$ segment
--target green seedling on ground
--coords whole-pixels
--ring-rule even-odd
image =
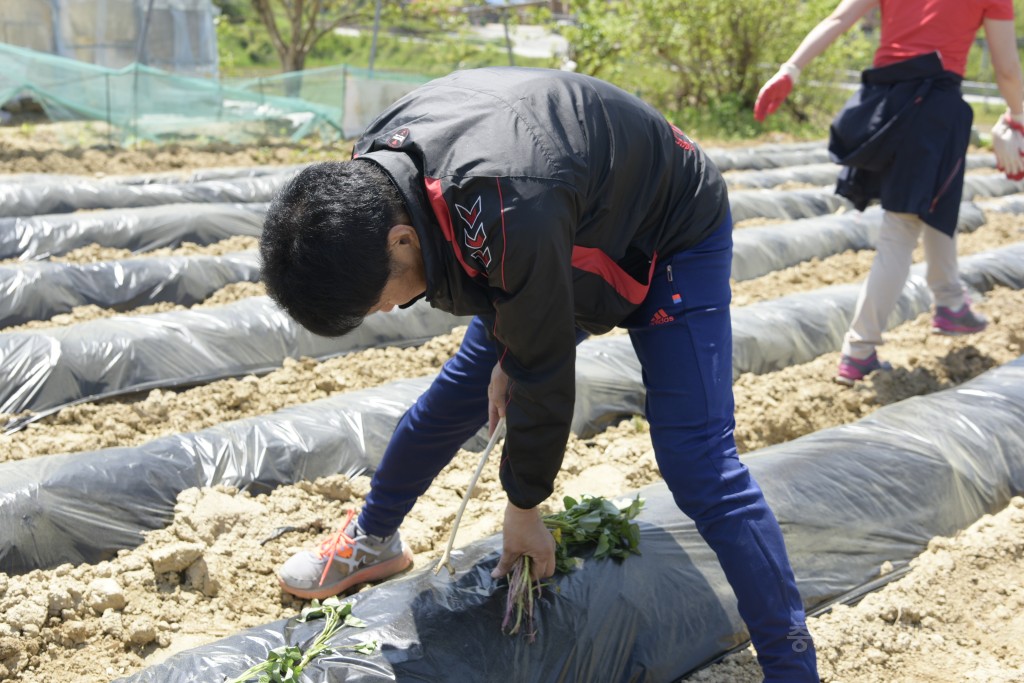
[[[304,651],[299,646],[282,646],[269,651],[266,660],[251,667],[229,683],[245,683],[254,679],[261,683],[281,683],[298,681],[302,670],[312,661],[321,654],[329,654],[342,650],[351,650],[367,655],[375,653],[379,648],[378,641],[370,641],[349,646],[333,647],[326,644],[344,626],[364,628],[366,623],[352,615],[352,603],[348,602],[343,603],[335,596],[320,602],[314,599],[309,606],[303,609],[297,621],[304,622],[321,617],[325,619],[324,627],[308,648]]]

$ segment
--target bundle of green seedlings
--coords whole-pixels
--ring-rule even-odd
[[[639,496],[620,506],[600,497],[584,495],[579,502],[568,496],[563,499],[565,511],[545,516],[542,521],[551,532],[556,542],[556,573],[568,574],[584,565],[581,555],[593,549],[593,560],[609,558],[620,560],[632,554],[639,554],[639,526],[633,521],[644,505]],[[529,643],[535,641],[534,611],[543,586],[540,580],[531,580],[531,558],[524,555],[518,559],[509,575],[509,589],[502,629],[508,636],[524,632]]]
[[[300,614],[297,620],[302,623],[320,617],[325,619],[324,627],[306,650],[296,646],[281,646],[270,651],[266,660],[253,666],[229,683],[245,683],[255,678],[260,683],[281,683],[298,681],[301,673],[308,664],[321,654],[330,654],[343,650],[350,650],[365,654],[374,654],[379,648],[379,642],[369,641],[348,646],[337,647],[328,645],[328,641],[345,626],[364,628],[366,623],[352,615],[352,602],[342,602],[335,596],[321,602],[315,599]]]

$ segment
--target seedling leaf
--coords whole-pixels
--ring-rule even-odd
[[[583,566],[583,559],[577,555],[592,549],[595,561],[610,557],[620,560],[631,554],[639,554],[639,528],[633,520],[643,507],[643,500],[637,496],[629,503],[616,504],[599,497],[584,495],[579,501],[567,495],[563,499],[565,511],[545,516],[543,520],[556,542],[556,573],[567,574]],[[522,556],[516,563],[509,575],[509,589],[502,629],[509,636],[523,631],[531,643],[535,639],[534,608],[541,595],[541,584],[530,579],[530,557]]]
[[[269,651],[265,661],[251,667],[238,677],[230,683],[245,683],[255,677],[259,683],[293,683],[299,680],[299,676],[304,668],[319,655],[331,653],[334,649],[326,643],[345,626],[365,627],[365,622],[352,615],[352,602],[341,602],[336,596],[323,601],[313,600],[310,605],[302,610],[297,620],[301,622],[306,622],[315,618],[324,618],[325,622],[321,631],[305,651],[297,646],[280,646]],[[363,654],[373,654],[380,646],[375,640],[347,647]]]

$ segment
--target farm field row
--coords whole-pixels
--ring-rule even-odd
[[[47,681],[91,682],[131,675],[178,652],[299,612],[303,604],[280,592],[273,571],[296,550],[311,547],[367,494],[368,478],[334,475],[254,495],[227,486],[187,490],[179,496],[170,525],[147,534],[144,544],[105,562],[34,570],[19,576],[0,576],[0,679],[36,683]],[[935,539],[907,575],[853,607],[841,607],[811,621],[824,682],[927,681],[936,672],[959,671],[963,680],[1009,681],[1024,665],[1024,584],[1024,503],[1017,497],[1005,511],[981,521],[954,539]],[[167,434],[188,432],[402,379],[431,375],[457,350],[464,327],[418,345],[367,349],[325,360],[293,359],[266,375],[217,380],[191,387],[161,389],[66,407],[0,439],[0,462],[142,444]],[[805,363],[762,374],[743,373],[735,382],[738,445],[746,453],[859,419],[884,406],[958,385],[1024,354],[1024,291],[997,286],[975,304],[992,321],[985,333],[957,338],[931,335],[929,314],[921,315],[889,331],[883,353],[895,368],[849,390],[831,382],[839,353],[827,353]],[[634,417],[587,438],[571,438],[550,510],[563,495],[589,494],[615,497],[659,480],[645,421]],[[439,556],[477,457],[464,451],[419,501],[401,531],[417,555],[416,568],[427,567]],[[870,267],[870,250],[833,255],[734,284],[734,306],[739,307],[821,287],[862,281]],[[494,458],[482,477],[459,532],[459,546],[499,532],[504,501]],[[1024,216],[986,211],[984,226],[959,237],[963,256],[1024,243]],[[690,678],[708,683],[760,680],[749,650]],[[112,311],[85,306],[46,322],[36,321],[0,332],[37,330],[113,315]],[[194,307],[213,306],[262,293],[257,283],[238,283],[224,288]],[[95,247],[52,259],[86,263],[128,256],[122,251]],[[232,244],[211,245],[206,252],[219,253],[254,247],[252,239],[232,238]],[[160,304],[115,313],[124,317],[173,310],[176,304]]]

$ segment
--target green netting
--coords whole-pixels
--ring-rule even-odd
[[[6,103],[20,94],[27,94],[40,103],[51,120],[88,120],[105,121],[119,134],[120,142],[135,139],[161,140],[171,138],[200,137],[241,142],[259,138],[285,136],[297,140],[313,133],[328,139],[336,139],[343,134],[343,111],[341,107],[226,85],[218,81],[178,76],[154,68],[136,64],[120,69],[111,69],[0,43],[0,102]]]
[[[341,126],[347,138],[358,135],[376,115],[393,102],[417,86],[428,81],[428,77],[415,75],[376,71],[344,65],[340,65],[251,79],[223,80],[233,87],[268,95],[297,98],[342,111]]]

